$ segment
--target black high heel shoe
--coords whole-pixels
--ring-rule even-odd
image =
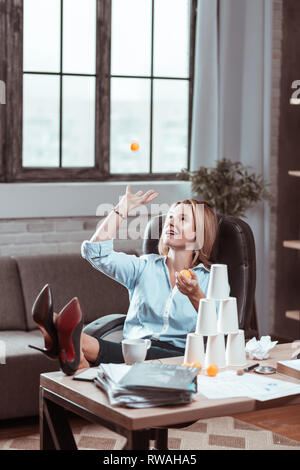
[[[37,350],[43,353],[51,359],[57,359],[59,353],[59,349],[57,333],[53,320],[53,303],[51,290],[49,284],[46,284],[38,295],[33,305],[32,310],[32,314],[34,322],[36,323],[44,334],[45,344],[45,348],[40,348],[36,346],[29,345],[30,348]]]
[[[80,340],[83,324],[83,317],[79,302],[77,297],[75,297],[62,309],[57,318],[56,324],[59,346],[59,359],[61,368],[66,375],[72,375],[77,371],[80,361]]]

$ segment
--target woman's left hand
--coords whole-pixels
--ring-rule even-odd
[[[199,303],[201,298],[205,298],[204,292],[200,289],[197,276],[193,270],[189,270],[191,277],[190,279],[183,274],[177,272],[175,273],[176,277],[176,285],[179,291],[185,295],[187,295],[196,310],[198,311]]]

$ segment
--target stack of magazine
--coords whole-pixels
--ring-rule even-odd
[[[123,364],[101,364],[98,369],[97,375],[94,380],[97,386],[106,392],[111,405],[116,405],[134,408],[142,408],[169,405],[179,405],[190,403],[197,392],[197,375],[200,369],[196,367],[190,367],[147,362],[143,363],[137,363],[131,366]]]

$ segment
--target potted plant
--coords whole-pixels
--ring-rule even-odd
[[[251,208],[260,201],[265,200],[272,201],[272,196],[270,192],[267,188],[269,184],[265,182],[262,175],[249,172],[250,166],[243,166],[241,162],[233,162],[228,159],[224,158],[216,161],[216,168],[209,168],[202,166],[197,171],[190,171],[184,168],[177,176],[182,180],[191,181],[192,185],[192,191],[198,195],[198,197],[210,203],[218,213],[238,217],[246,217],[246,211]]]

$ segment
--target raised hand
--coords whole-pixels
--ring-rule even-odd
[[[118,205],[124,216],[128,215],[129,211],[141,205],[144,205],[152,201],[158,197],[158,193],[151,189],[144,193],[143,191],[139,191],[135,193],[131,193],[131,187],[128,185],[126,188],[126,193],[122,197]]]

